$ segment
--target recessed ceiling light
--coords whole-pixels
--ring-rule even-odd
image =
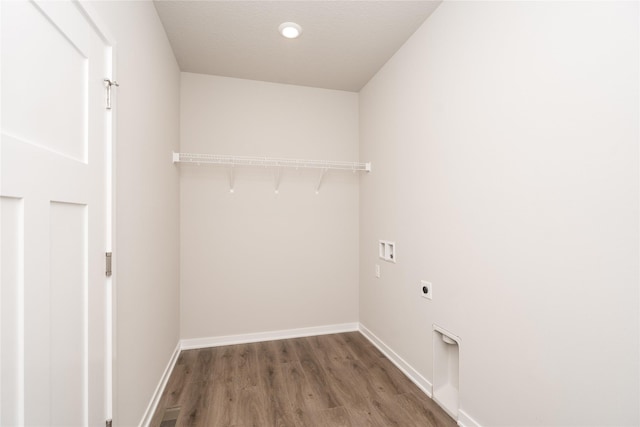
[[[287,38],[293,39],[299,37],[302,32],[301,26],[293,22],[284,22],[279,26],[279,30],[282,35]]]

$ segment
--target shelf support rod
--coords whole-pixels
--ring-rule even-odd
[[[327,167],[323,168],[322,167],[320,175],[316,188],[316,194],[319,194],[320,186],[321,188],[322,181],[326,172],[327,172]]]
[[[279,187],[281,179],[282,170],[281,167],[277,167],[274,172],[275,184],[274,192],[275,194],[279,194]]]
[[[229,169],[229,182],[230,188],[229,192],[232,193],[234,193],[234,185],[235,173],[235,169],[234,165],[231,165]]]

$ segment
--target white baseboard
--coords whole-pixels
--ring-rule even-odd
[[[411,380],[417,386],[429,397],[432,398],[432,384],[408,363],[361,323],[359,329],[362,334],[371,342]]]
[[[469,416],[464,410],[460,409],[458,412],[458,425],[461,427],[481,427],[481,425]]]
[[[174,367],[176,363],[181,350],[181,344],[179,340],[169,361],[152,396],[152,398],[143,416],[139,425],[142,427],[148,427],[155,412]]]
[[[347,332],[358,331],[358,323],[346,323],[340,324],[275,331],[214,337],[187,339],[181,340],[181,349],[185,350],[192,349],[230,345],[257,342],[285,339]]]

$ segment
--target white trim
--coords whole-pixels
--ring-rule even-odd
[[[152,398],[140,422],[139,426],[144,427],[148,427],[155,412],[162,395],[179,356],[181,349],[181,344],[179,340],[167,366],[152,396]]]
[[[458,420],[457,422],[460,427],[481,427],[481,425],[476,421],[469,416],[464,410],[460,409],[458,411]]]
[[[358,323],[347,323],[341,324],[313,327],[274,331],[235,335],[201,338],[183,339],[181,342],[181,349],[185,350],[239,344],[303,337],[357,331],[358,329]]]
[[[116,345],[117,321],[117,267],[116,228],[116,157],[117,125],[116,114],[112,112],[110,116],[110,125],[108,131],[108,139],[107,143],[111,147],[106,147],[108,151],[105,158],[105,168],[109,169],[105,178],[107,182],[106,196],[111,200],[105,204],[105,208],[110,210],[105,213],[108,227],[104,251],[115,254],[112,259],[113,275],[104,281],[106,292],[110,293],[106,301],[105,321],[110,323],[105,325],[107,335],[105,345],[106,349],[105,366],[104,415],[105,419],[112,419],[117,418],[117,401],[114,394],[117,389],[117,349]],[[90,24],[92,28],[100,38],[109,52],[106,69],[108,76],[111,80],[116,80],[117,69],[116,65],[117,51],[117,41],[106,23],[95,9],[90,0],[71,0],[77,9]]]
[[[90,22],[101,38],[103,42],[111,46],[115,46],[116,39],[110,31],[108,27],[94,8],[90,0],[72,0],[72,2],[78,6],[80,10]]]
[[[359,328],[360,332],[375,346],[399,369],[430,398],[432,397],[432,384],[425,378],[414,368],[367,328],[360,322]]]

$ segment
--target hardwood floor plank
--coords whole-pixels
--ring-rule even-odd
[[[295,425],[292,413],[292,409],[287,389],[284,385],[285,381],[283,373],[281,369],[281,365],[277,360],[277,356],[272,347],[265,343],[258,343],[258,360],[260,381],[259,384],[259,389],[261,393],[261,399],[267,410],[268,424],[279,427],[291,426]]]
[[[313,351],[306,338],[301,338],[293,341],[294,347],[296,352],[305,377],[313,392],[313,394],[323,405],[322,409],[328,409],[340,406],[343,406],[337,399],[333,391],[329,385],[325,372],[314,355]]]
[[[365,367],[376,366],[380,358],[384,356],[360,334],[356,332],[352,333],[342,334],[337,338],[343,340],[346,342],[348,350],[352,353],[354,357],[361,361]]]
[[[413,426],[423,426],[403,408],[396,399],[397,395],[382,393],[376,393],[375,397],[373,397],[371,404],[372,408],[382,420],[386,426],[404,427]]]
[[[351,423],[351,419],[349,414],[345,407],[336,407],[338,408],[327,409],[319,412],[317,421],[319,421],[317,425],[337,427],[359,427],[356,425]]]
[[[211,374],[210,379],[227,383],[231,383],[235,382],[237,362],[236,359],[236,355],[239,349],[238,346],[233,345],[229,346],[219,347],[215,360],[215,367]]]
[[[240,426],[238,411],[240,410],[238,401],[241,388],[236,379],[236,370],[237,362],[235,358],[238,350],[238,346],[227,346],[225,347],[220,347],[220,351],[216,354],[215,367],[211,378],[212,390],[212,395],[207,417],[209,425],[214,426],[223,426],[227,427],[236,426]]]
[[[369,408],[370,395],[365,378],[358,378],[349,367],[360,362],[356,361],[333,360],[327,357],[323,361],[323,368],[328,378],[327,385],[342,404],[342,406],[363,410]]]
[[[235,364],[235,372],[236,380],[242,388],[249,387],[254,387],[258,385],[258,380],[259,376],[258,371],[258,357],[255,344],[251,343],[252,344],[241,344],[236,346],[237,348],[234,356]]]
[[[195,358],[188,365],[192,367],[188,377],[187,382],[198,381],[202,381],[207,379],[212,375],[215,355],[219,350],[219,348],[215,347],[213,348],[204,348],[195,350],[191,350],[194,354],[188,356]]]
[[[345,334],[333,334],[324,336],[324,340],[331,346],[331,350],[337,354],[339,354],[341,358],[346,360],[350,360],[354,359],[353,353],[350,349],[350,343],[345,340],[343,336]]]
[[[304,374],[302,367],[297,360],[282,365],[282,370],[289,400],[292,414],[296,426],[312,426],[316,425],[314,414],[324,410],[326,405],[318,399],[313,389],[309,384]]]
[[[228,383],[224,381],[215,380],[211,380],[211,398],[207,413],[207,421],[209,426],[223,426],[227,427],[240,425],[240,418],[238,414],[239,404],[239,390],[232,383]]]
[[[370,407],[363,409],[349,408],[348,406],[347,410],[352,425],[360,427],[362,426],[373,427],[387,427],[384,422],[374,410]]]
[[[181,409],[176,423],[176,427],[195,427],[207,425],[207,413],[210,402],[211,392],[210,381],[201,381],[197,382],[192,382],[188,383],[182,396],[180,402]]]
[[[182,393],[188,382],[191,382],[193,372],[190,364],[179,358],[178,361],[174,367],[172,374],[165,389],[165,405],[169,408],[177,405],[180,400]]]
[[[277,352],[275,348],[272,344],[274,342],[261,342],[253,344],[256,348],[257,356],[260,364],[265,363],[272,364],[280,363],[278,360],[278,356]]]
[[[412,392],[396,396],[397,401],[404,411],[408,413],[421,425],[429,427],[455,427],[457,424],[451,417],[430,398],[420,391],[416,393]]]
[[[368,410],[370,406],[370,402],[372,398],[370,391],[366,389],[366,384],[353,381],[353,375],[349,375],[346,371],[340,369],[336,370],[331,369],[332,386],[340,400],[340,401],[344,402],[344,406],[358,410]]]
[[[415,391],[417,388],[401,371],[386,358],[380,358],[379,363],[369,368],[370,381],[375,384],[375,387],[378,393],[383,393],[395,395]]]
[[[283,340],[272,341],[268,343],[273,349],[273,351],[277,354],[277,358],[280,363],[288,363],[297,360],[297,356],[294,349],[292,347],[290,340],[283,339]]]
[[[334,335],[324,335],[322,336],[308,337],[307,340],[314,353],[315,357],[323,363],[329,359],[336,362],[344,360],[352,355],[336,341]]]
[[[199,350],[187,350],[181,352],[177,360],[159,403],[156,411],[150,423],[150,427],[157,427],[161,425],[163,416],[166,409],[179,406],[181,397],[184,390],[191,378],[194,364]]]
[[[270,426],[269,421],[268,411],[260,397],[260,393],[257,386],[253,386],[251,387],[245,387],[240,391],[238,403],[241,410],[238,411],[240,424],[247,427],[257,427]]]

